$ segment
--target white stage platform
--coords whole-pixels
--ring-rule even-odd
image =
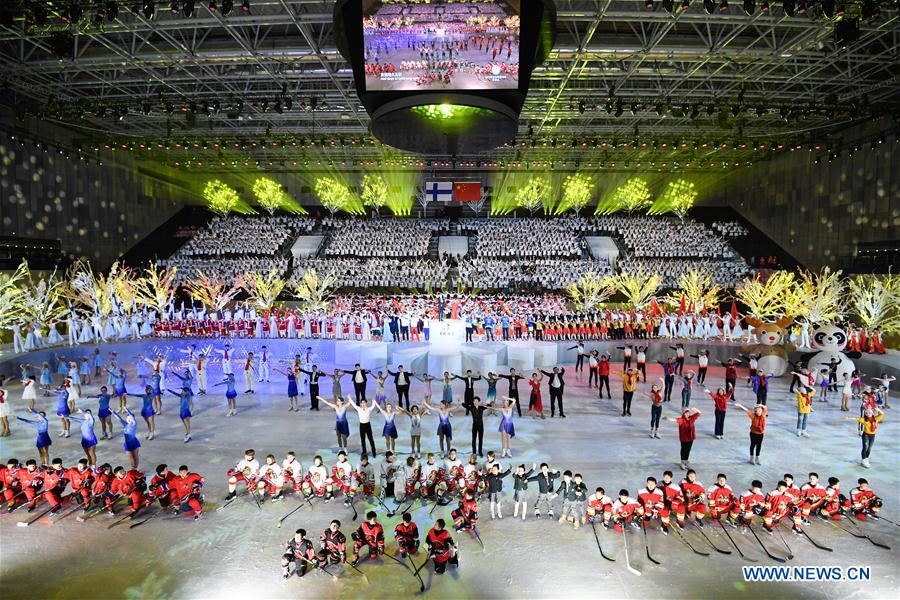
[[[318,250],[322,242],[324,236],[299,236],[292,246],[291,253],[294,259],[304,259],[313,256]]]
[[[438,250],[441,255],[446,254],[461,257],[468,253],[468,238],[465,236],[441,236],[438,241]]]
[[[591,253],[596,260],[605,259],[609,262],[610,266],[615,267],[619,254],[619,250],[613,238],[605,236],[593,236],[584,238],[590,249]]]

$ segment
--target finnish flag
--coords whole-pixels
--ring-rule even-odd
[[[453,181],[427,181],[425,187],[425,193],[428,200],[438,202],[450,202],[453,198]]]

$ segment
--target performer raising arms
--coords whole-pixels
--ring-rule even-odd
[[[338,398],[335,403],[331,402],[320,396],[316,398],[334,410],[336,415],[335,431],[338,443],[338,451],[346,451],[348,446],[349,426],[346,414],[348,406],[342,398]]]

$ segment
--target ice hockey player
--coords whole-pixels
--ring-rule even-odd
[[[252,448],[245,451],[244,458],[237,463],[236,466],[228,471],[228,488],[229,492],[225,499],[226,502],[232,499],[236,496],[236,489],[238,481],[243,481],[248,489],[252,494],[255,490],[260,463],[255,458],[255,452]]]
[[[666,470],[663,474],[662,482],[658,487],[665,496],[665,505],[669,513],[669,518],[674,512],[676,519],[676,524],[683,529],[685,516],[686,512],[684,494],[682,487],[674,482],[672,471]]]
[[[765,513],[765,497],[761,492],[762,482],[754,479],[751,483],[751,488],[743,493],[741,495],[734,504],[728,520],[729,524],[736,527],[738,524],[745,525],[749,525],[754,517]]]
[[[373,495],[375,490],[375,479],[374,468],[369,462],[367,453],[363,453],[360,458],[360,462],[354,473],[354,479],[357,483],[357,490],[361,489],[364,496],[369,497]]]
[[[281,467],[278,463],[276,457],[272,454],[268,454],[265,459],[265,463],[261,467],[259,471],[259,479],[257,485],[257,489],[260,502],[264,502],[267,493],[270,496],[272,501],[276,502],[281,500],[283,496],[284,481]]]
[[[605,495],[605,489],[599,486],[592,495],[588,499],[586,513],[585,517],[587,522],[593,523],[597,522],[608,523],[611,515],[613,502],[609,497]]]
[[[176,503],[175,508],[176,514],[181,508],[181,506],[186,505],[194,512],[193,517],[195,521],[200,519],[202,515],[202,504],[203,498],[201,490],[205,482],[203,478],[198,474],[190,471],[187,465],[180,465],[179,472],[174,482],[176,494]]]
[[[329,564],[343,564],[346,560],[346,537],[340,530],[341,522],[338,520],[332,520],[328,528],[320,535],[320,547],[318,553],[318,557],[320,564],[326,566]]]
[[[840,480],[836,477],[830,477],[828,480],[829,486],[826,488],[825,501],[819,512],[820,516],[826,519],[840,520],[844,514],[846,510],[850,508],[850,501],[840,492]]]
[[[366,521],[361,524],[350,536],[354,541],[353,556],[351,564],[355,566],[359,563],[359,551],[364,546],[368,546],[369,554],[369,558],[373,559],[384,553],[385,547],[385,543],[383,527],[377,520],[377,515],[375,511],[369,511],[366,515]]]
[[[51,514],[60,511],[62,499],[69,482],[67,476],[66,471],[63,467],[62,460],[58,458],[53,458],[50,468],[45,470],[43,483],[44,487],[44,497],[51,506]]]
[[[685,512],[690,515],[694,522],[699,527],[703,527],[702,519],[708,513],[708,508],[705,501],[706,497],[705,491],[703,485],[698,482],[696,473],[693,469],[689,469],[680,484],[684,499],[685,507],[685,511],[675,516],[679,526],[683,527],[685,515]]]
[[[621,489],[617,499],[613,502],[610,514],[611,516],[610,521],[613,523],[615,531],[622,532],[625,524],[631,524],[635,529],[639,527],[637,519],[643,516],[643,509],[640,503],[635,499],[631,498],[627,489]],[[604,521],[604,527],[608,527],[608,523]]]
[[[152,477],[148,488],[149,496],[153,499],[158,500],[162,509],[167,509],[178,501],[177,492],[175,488],[175,483],[176,475],[168,469],[167,464],[161,464],[156,467],[154,476]]]
[[[716,479],[716,483],[708,488],[707,493],[711,518],[719,520],[722,516],[728,517],[735,505],[736,499],[732,489],[727,482],[727,478],[725,474],[719,473]]]
[[[301,492],[304,478],[304,471],[301,461],[297,459],[295,451],[289,451],[282,462],[281,466],[283,479],[285,486],[291,486],[292,491],[295,493]]]
[[[345,495],[344,505],[349,505],[353,498],[356,492],[356,486],[353,482],[353,475],[354,471],[352,463],[347,460],[347,456],[345,451],[341,450],[338,454],[338,460],[332,468],[332,484],[335,492],[339,491]]]
[[[312,542],[306,538],[306,530],[301,528],[296,530],[295,535],[285,545],[285,551],[282,557],[282,578],[288,579],[294,572],[300,577],[305,575],[310,565],[317,566],[317,560],[315,551]]]
[[[313,465],[311,465],[306,475],[302,488],[304,495],[308,498],[314,495],[319,498],[324,498],[326,504],[331,498],[331,480],[328,476],[327,468],[324,466],[322,457],[318,455],[314,457]]]
[[[456,509],[450,513],[454,521],[455,528],[457,532],[464,531],[470,531],[477,524],[478,518],[478,503],[473,492],[467,491],[464,495],[463,500],[460,501]]]
[[[106,507],[109,514],[114,514],[113,504],[119,496],[126,497],[131,501],[131,508],[134,515],[144,504],[144,492],[147,488],[144,474],[134,469],[127,471],[121,466],[117,466],[113,472],[113,477],[107,494]]]
[[[400,557],[405,559],[407,555],[416,555],[420,544],[418,529],[416,523],[412,521],[412,516],[408,511],[402,514],[402,522],[395,527],[395,538],[398,544]]]
[[[878,519],[877,513],[878,513],[883,504],[882,500],[870,489],[868,481],[864,478],[859,478],[857,487],[851,490],[850,495],[851,508],[856,518],[860,520],[874,519]]]
[[[817,511],[824,505],[826,498],[826,488],[820,484],[818,474],[814,472],[810,472],[808,476],[808,481],[800,487],[802,500],[801,509],[802,519],[804,523],[809,523],[810,515]]]
[[[764,528],[768,533],[772,534],[774,525],[778,524],[782,519],[792,514],[796,507],[793,502],[792,496],[786,492],[788,486],[784,480],[780,480],[775,489],[768,493],[765,499]],[[795,522],[793,529],[795,533],[801,533],[800,527]],[[799,521],[799,515],[795,515],[796,520]]]
[[[426,544],[429,549],[429,553],[433,560],[435,573],[440,574],[444,573],[448,562],[453,565],[458,567],[458,557],[456,544],[445,527],[444,519],[440,518],[436,520],[434,527],[428,533],[426,537]]]
[[[667,535],[669,530],[669,510],[666,506],[665,499],[665,495],[661,489],[657,487],[657,480],[653,477],[648,477],[646,481],[646,486],[638,492],[638,498],[643,510],[643,518],[645,523],[649,523],[654,518],[659,517],[661,520],[663,534]]]

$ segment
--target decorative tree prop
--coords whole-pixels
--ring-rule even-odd
[[[232,188],[220,180],[216,179],[208,182],[203,191],[203,197],[206,201],[209,209],[215,213],[223,216],[237,209],[240,205],[240,199],[237,192]]]
[[[361,185],[362,189],[361,198],[364,204],[379,209],[386,205],[388,201],[388,186],[383,177],[373,174],[367,174],[363,177]]]
[[[698,313],[704,310],[712,310],[717,306],[722,298],[723,287],[713,284],[711,275],[696,269],[692,269],[679,276],[678,283],[679,292],[670,294],[666,299],[666,303],[672,306],[680,306],[682,297]]]
[[[285,287],[286,283],[278,274],[277,270],[273,268],[267,275],[256,271],[244,273],[243,280],[243,288],[248,294],[251,304],[257,309],[263,311],[270,310],[274,305],[279,295]]]
[[[242,279],[238,277],[231,281],[227,279],[206,275],[203,271],[198,269],[194,278],[188,279],[185,283],[184,287],[189,293],[194,301],[200,302],[209,309],[216,311],[222,311],[235,297],[242,289]]]
[[[151,261],[141,277],[136,282],[136,291],[138,300],[155,310],[159,314],[163,314],[170,303],[173,299],[178,287],[176,283],[177,267],[159,267]]]
[[[616,190],[613,198],[614,212],[620,210],[624,210],[630,213],[646,208],[651,205],[650,198],[651,194],[648,185],[645,180],[638,178],[632,178]]]
[[[648,214],[655,215],[669,213],[673,213],[683,219],[696,202],[698,194],[694,183],[680,178],[675,180],[668,182],[663,191],[650,208]]]
[[[574,210],[576,213],[586,206],[592,197],[595,185],[591,178],[582,174],[577,174],[569,176],[565,179],[562,185],[562,199],[557,212],[561,213],[567,210]]]
[[[735,288],[735,297],[746,306],[751,314],[762,320],[785,316],[788,312],[784,302],[785,296],[794,284],[795,278],[793,273],[785,271],[776,271],[765,280],[758,274],[752,278],[746,278]]]
[[[900,333],[900,276],[893,274],[889,274],[885,276],[859,275],[848,280],[848,301],[852,308],[854,316],[870,331],[878,329],[887,334]]]
[[[331,298],[337,278],[332,274],[321,275],[314,269],[307,269],[298,281],[292,283],[293,292],[294,296],[301,300],[304,310],[312,312],[326,309]]]
[[[521,207],[527,208],[532,215],[546,201],[550,188],[550,183],[545,177],[533,177],[516,193],[516,204]]]
[[[23,321],[25,317],[25,312],[23,302],[23,286],[29,274],[27,263],[23,261],[12,274],[0,273],[0,329],[9,329],[14,325]]]
[[[94,273],[89,262],[80,260],[73,263],[67,273],[66,278],[68,282],[65,292],[66,297],[77,306],[73,307],[83,314],[92,314],[96,313],[103,317],[119,312],[123,309],[120,295],[124,297],[125,301],[133,303],[135,295],[134,288],[135,283],[133,273],[128,269],[120,266],[118,262],[112,264],[108,274]]]
[[[351,194],[350,188],[332,177],[323,177],[316,180],[314,188],[316,195],[322,204],[332,215],[339,210],[345,209],[350,204]]]
[[[52,273],[46,277],[35,278],[29,269],[26,274],[26,281],[21,292],[21,303],[25,319],[30,322],[36,322],[44,326],[64,319],[68,312],[68,307],[65,298],[66,282],[57,276],[55,268]]]
[[[609,276],[604,276],[592,271],[585,274],[566,288],[576,310],[581,311],[590,311],[610,297],[616,290],[616,278]]]
[[[845,284],[841,277],[841,270],[833,272],[826,266],[821,272],[815,273],[800,271],[800,277],[792,286],[785,290],[782,301],[785,307],[786,314],[796,317],[801,317],[811,324],[829,324],[837,322],[842,318],[844,310],[844,296]]]
[[[270,215],[284,203],[286,195],[281,185],[276,181],[267,177],[258,177],[254,183],[252,190],[257,202],[259,206],[266,210]]]
[[[661,282],[660,276],[654,273],[648,273],[641,268],[631,273],[623,272],[614,278],[617,291],[622,293],[626,298],[629,304],[636,309],[642,309],[654,298]]]

